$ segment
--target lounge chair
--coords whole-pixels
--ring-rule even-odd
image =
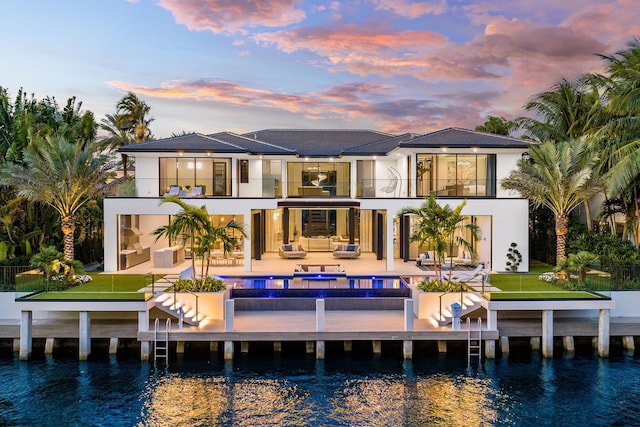
[[[180,186],[175,185],[173,185],[169,187],[169,191],[168,192],[163,194],[163,197],[175,196],[179,196],[180,192]]]
[[[191,193],[188,193],[188,197],[202,197],[204,196],[203,191],[203,187],[201,186],[195,186],[192,191]]]
[[[449,281],[464,282],[468,282],[482,278],[484,273],[482,271],[484,267],[484,263],[479,263],[474,270],[470,271],[463,271],[453,272],[450,276],[445,272],[443,272],[443,277]]]

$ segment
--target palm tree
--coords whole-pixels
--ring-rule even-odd
[[[511,132],[519,127],[518,123],[514,121],[507,120],[503,117],[492,116],[488,116],[488,117],[484,124],[475,127],[475,131],[489,133],[500,135],[509,136]]]
[[[108,113],[101,121],[100,128],[108,132],[108,136],[101,141],[101,145],[105,148],[116,152],[118,148],[123,147],[132,143],[132,139],[125,126],[126,116],[119,114],[112,115]],[[124,151],[121,155],[124,176],[127,177],[128,173],[127,166],[128,156]]]
[[[228,231],[237,229],[245,237],[242,227],[232,220],[224,226],[220,227],[213,226],[210,216],[205,206],[197,207],[187,204],[178,197],[170,196],[160,201],[161,205],[168,202],[177,204],[181,209],[173,218],[168,225],[157,228],[152,233],[157,239],[164,237],[174,241],[180,241],[186,237],[190,242],[195,256],[192,256],[192,274],[195,278],[195,257],[202,257],[201,274],[208,275],[209,262],[211,249],[217,241],[222,241],[225,255],[231,252],[236,243],[236,239]],[[206,271],[203,269],[206,262]]]
[[[480,237],[480,230],[476,224],[464,223],[465,217],[460,213],[466,204],[466,200],[453,209],[447,204],[441,207],[434,196],[429,196],[418,208],[408,207],[403,208],[396,214],[400,217],[409,214],[415,216],[414,233],[409,237],[411,242],[418,242],[421,247],[426,246],[434,251],[436,274],[440,282],[442,274],[441,266],[445,261],[445,255],[448,251],[452,258],[452,248],[454,244],[469,251],[475,259],[475,252],[472,243]],[[472,241],[465,240],[464,231],[469,232]],[[453,267],[450,261],[450,270]]]
[[[11,186],[17,191],[17,195],[33,202],[39,202],[49,205],[59,214],[63,236],[65,260],[74,260],[74,245],[75,215],[83,205],[101,192],[100,185],[104,182],[107,172],[111,169],[111,165],[104,156],[96,155],[96,146],[92,144],[74,144],[61,135],[56,134],[42,138],[38,136],[24,149],[23,164],[7,163],[0,170],[0,184]]]
[[[124,116],[124,128],[135,137],[135,141],[138,143],[142,142],[147,138],[151,138],[151,132],[149,126],[154,119],[147,117],[151,109],[145,102],[140,100],[134,93],[130,92],[120,100],[117,106],[118,113]]]
[[[535,206],[545,206],[553,212],[555,219],[556,245],[557,252],[556,256],[557,264],[566,257],[566,236],[568,232],[569,216],[574,209],[584,200],[590,198],[598,192],[601,187],[600,180],[594,170],[599,160],[590,148],[588,142],[581,140],[556,142],[548,141],[538,146],[532,146],[530,150],[531,160],[522,159],[518,161],[517,169],[511,172],[509,176],[502,181],[502,188],[519,191],[522,196],[529,199]]]
[[[627,49],[610,56],[602,56],[608,63],[609,77],[601,76],[593,76],[599,78],[608,99],[607,111],[611,116],[606,125],[602,126],[596,135],[596,140],[600,145],[603,151],[602,159],[608,193],[614,197],[618,197],[624,200],[626,195],[631,195],[629,204],[625,206],[625,210],[631,215],[629,224],[635,224],[633,228],[637,228],[640,217],[640,208],[638,204],[637,183],[640,172],[640,37],[630,42]],[[634,232],[633,242],[637,245],[637,236]]]

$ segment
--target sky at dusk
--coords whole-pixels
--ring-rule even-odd
[[[115,112],[116,103],[130,90],[149,104],[154,118],[151,128],[157,138],[184,131],[210,133],[221,131],[243,132],[269,128],[363,128],[395,133],[414,132],[421,133],[453,126],[472,129],[492,115],[514,118],[523,115],[522,106],[532,97],[564,77],[571,79],[588,72],[603,72],[604,62],[597,56],[626,49],[626,43],[640,36],[640,0],[434,0],[430,1],[400,0],[298,1],[288,0],[2,0],[2,23],[0,83],[13,97],[21,87],[38,98],[53,95],[62,106],[71,95],[83,102],[83,108],[94,112],[98,120]]]

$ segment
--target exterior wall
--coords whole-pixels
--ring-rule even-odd
[[[159,162],[157,156],[146,156],[136,155],[135,160],[136,167],[135,171],[136,187],[136,197],[159,197]]]
[[[521,158],[521,154],[525,150],[521,150],[515,153],[511,151],[497,154],[496,161],[496,197],[500,198],[513,197],[520,197],[518,193],[506,190],[502,188],[501,183],[510,173],[513,170],[517,167],[517,161]]]

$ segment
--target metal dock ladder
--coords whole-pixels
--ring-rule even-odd
[[[478,358],[478,364],[481,364],[482,330],[482,319],[478,317],[477,329],[472,329],[471,324],[471,319],[467,317],[468,344],[468,366],[470,366],[472,358]]]
[[[171,328],[171,318],[166,318],[165,329],[160,331],[160,322],[158,318],[156,318],[154,328],[154,362],[157,363],[158,359],[164,359],[165,363],[168,364],[169,342],[169,332]]]

